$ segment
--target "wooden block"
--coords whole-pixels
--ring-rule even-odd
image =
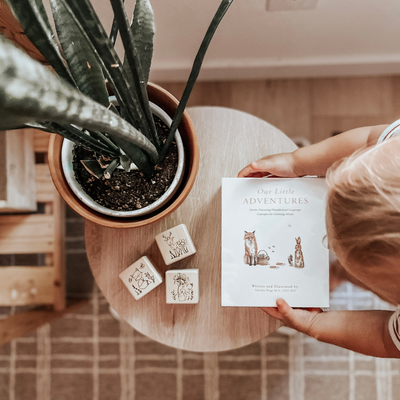
[[[156,287],[161,284],[163,280],[161,275],[158,271],[156,267],[147,256],[143,256],[120,274],[119,277],[137,301]]]
[[[166,271],[165,279],[166,283],[166,300],[167,304],[194,304],[199,302],[199,280],[198,269],[187,269],[185,270],[172,270]]]
[[[35,169],[33,143],[33,129],[22,129],[13,131],[0,131],[0,212],[23,212],[36,211],[36,194]]]
[[[155,238],[166,265],[169,265],[192,255],[196,253],[196,249],[191,238],[187,228],[185,224],[181,224],[157,235]]]

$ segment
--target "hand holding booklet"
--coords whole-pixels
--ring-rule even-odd
[[[275,307],[277,298],[284,298],[291,307],[329,307],[329,254],[326,241],[325,212],[326,187],[324,178],[304,177],[302,178],[222,178],[222,306],[264,307],[268,306]]]

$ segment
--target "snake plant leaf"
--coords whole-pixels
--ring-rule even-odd
[[[76,25],[76,19],[71,16],[69,8],[64,7],[64,3],[57,0],[50,0],[52,11],[58,37],[71,73],[80,91],[84,94],[106,107],[109,105],[108,94],[101,66],[97,60],[90,44]]]
[[[45,10],[43,5],[42,0],[6,0],[11,9],[23,28],[25,33],[30,40],[38,49],[48,61],[57,73],[60,76],[71,84],[75,85],[74,79],[70,73],[61,54],[57,43],[54,37],[54,33],[51,27]]]
[[[118,146],[113,142],[106,136],[102,133],[98,131],[88,131],[89,135],[105,145],[111,149],[112,149],[117,153],[119,153],[120,152]]]
[[[150,128],[151,138],[158,148],[160,146],[153,118],[150,109],[147,91],[147,82],[145,82],[141,64],[139,60],[139,56],[129,24],[125,9],[122,0],[110,0],[112,5],[115,17],[117,21],[125,51],[125,52],[131,72],[131,81],[134,91],[138,93],[138,97],[146,117],[148,124]]]
[[[122,150],[133,162],[140,170],[142,172],[148,177],[152,175],[154,171],[154,165],[150,163],[148,159],[142,150],[130,142],[124,139],[120,138],[114,138],[116,143]]]
[[[130,171],[131,160],[128,156],[124,154],[125,155],[121,155],[119,158],[120,163],[124,170],[128,172]]]
[[[55,133],[71,141],[77,145],[82,146],[90,150],[102,155],[106,157],[115,157],[118,153],[113,152],[103,146],[99,143],[94,143],[90,140],[88,135],[81,132],[77,135],[74,129],[71,125],[58,124],[53,122],[41,122],[41,129],[51,133]]]
[[[82,160],[80,161],[81,163],[88,172],[93,176],[98,179],[102,178],[104,171],[96,160],[92,160],[88,159],[90,160]]]
[[[113,19],[112,27],[110,32],[109,39],[114,47],[117,39],[118,31],[118,26],[115,16]],[[122,0],[124,1],[126,0]]]
[[[137,50],[138,59],[141,65],[142,74],[141,78],[146,86],[148,82],[153,52],[153,43],[155,28],[153,11],[149,0],[137,0],[135,5],[134,16],[132,21],[131,28],[135,46]],[[126,63],[124,59],[124,68]]]
[[[79,129],[72,125],[63,124],[59,124],[53,123],[53,125],[57,127],[59,131],[62,130],[64,131],[67,137],[72,137],[76,141],[81,144],[81,145],[105,155],[119,156],[120,153],[118,147],[116,150],[112,148],[111,149],[101,142],[90,136],[86,130],[85,132]]]
[[[107,78],[114,91],[115,96],[116,96],[120,107],[127,109],[127,114],[131,116],[131,123],[137,122],[140,129],[146,137],[151,137],[150,130],[146,116],[143,110],[137,93],[132,88],[123,70],[121,62],[100,21],[91,4],[88,0],[68,0],[68,5],[66,5],[65,0],[58,0],[64,2],[66,7],[70,7],[73,14],[83,29],[83,34],[87,35],[90,41],[94,47],[99,57],[98,59],[101,63]]]
[[[103,172],[103,174],[106,179],[110,179],[115,169],[120,165],[120,161],[119,157],[114,159],[111,162]]]
[[[13,123],[16,126],[33,121],[50,121],[62,124],[74,124],[88,130],[101,131],[115,137],[120,137],[133,143],[145,151],[155,165],[158,161],[158,156],[156,148],[147,138],[119,116],[86,96],[41,65],[15,46],[7,39],[0,35],[0,89],[0,129],[9,129],[9,125]]]
[[[167,139],[160,153],[160,161],[164,158],[174,138],[176,130],[180,123],[185,109],[194,85],[198,76],[206,53],[209,45],[219,24],[233,1],[234,0],[222,0],[209,26],[196,55],[189,77],[180,101],[175,113],[168,135]]]

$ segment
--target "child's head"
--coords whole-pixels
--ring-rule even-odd
[[[327,200],[327,224],[329,245],[336,253],[339,260],[348,271],[377,294],[395,304],[400,304],[400,136],[358,152],[331,167],[327,174],[328,193]]]

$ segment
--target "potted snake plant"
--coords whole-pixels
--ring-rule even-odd
[[[51,175],[59,192],[73,209],[89,220],[109,227],[135,227],[154,222],[176,209],[185,199],[194,183],[199,163],[199,153],[195,132],[185,108],[209,44],[219,24],[233,0],[222,0],[201,44],[180,102],[162,88],[148,82],[153,47],[154,25],[153,12],[149,0],[136,0],[134,15],[130,24],[122,0],[110,0],[115,15],[111,32],[107,34],[89,0],[50,0],[51,8],[58,39],[53,31],[41,0],[6,0],[30,40],[44,56],[56,74],[32,59],[0,34],[0,130],[31,127],[53,133],[49,148],[49,163]],[[125,52],[122,62],[114,49],[118,31],[121,37]]]

